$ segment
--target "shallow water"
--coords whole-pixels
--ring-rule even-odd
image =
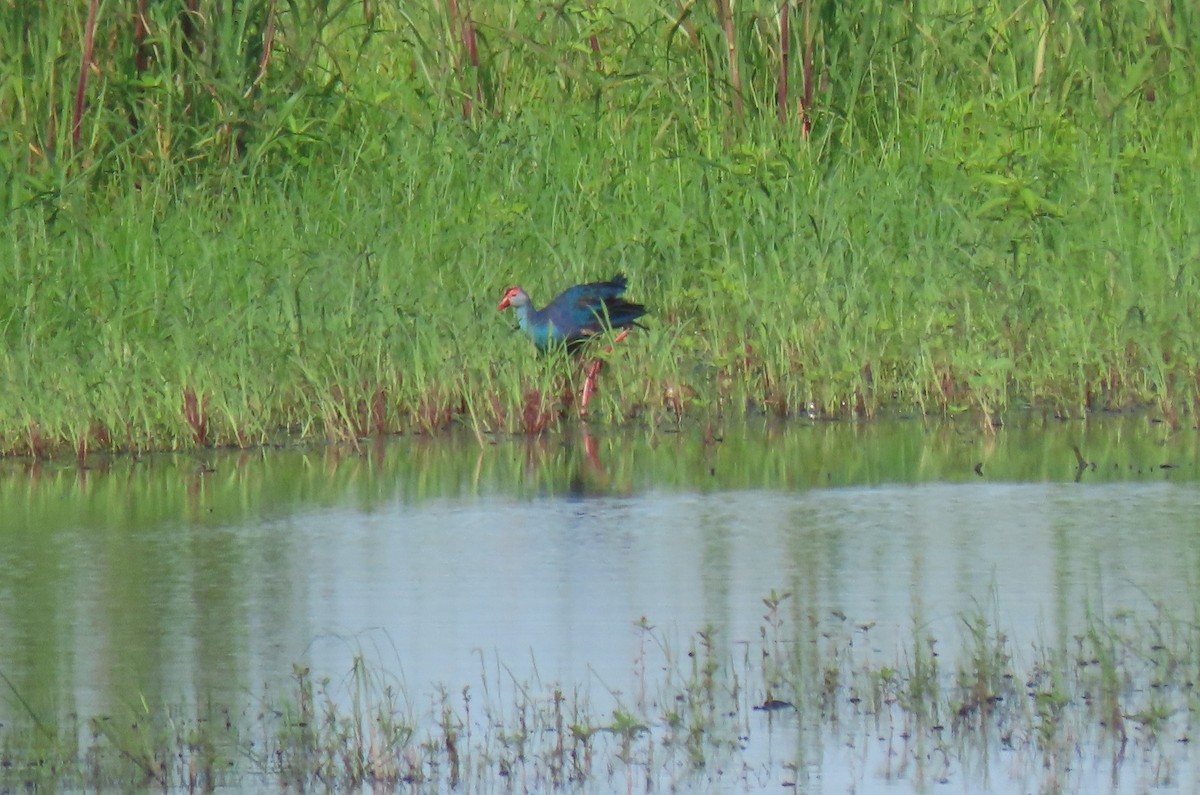
[[[398,680],[418,717],[438,704],[439,693],[533,682],[592,692],[604,713],[645,685],[648,630],[660,655],[679,658],[708,626],[731,657],[763,636],[765,595],[788,592],[790,613],[818,624],[851,626],[882,660],[902,656],[916,634],[936,638],[949,670],[966,615],[983,615],[1008,633],[1017,663],[1034,663],[1035,647],[1068,648],[1090,613],[1167,613],[1194,620],[1200,560],[1200,484],[1195,435],[1135,417],[1088,423],[1031,422],[989,436],[949,423],[802,424],[740,423],[672,433],[599,429],[542,439],[399,438],[363,447],[153,456],[93,463],[93,468],[9,462],[0,477],[0,655],[0,723],[9,726],[124,713],[136,704],[240,704],[290,685],[294,664],[338,680],[360,655]],[[790,782],[810,792],[924,790],[931,781],[911,772],[896,777],[864,748],[851,753],[836,732],[797,759],[807,740],[781,716],[747,743],[740,776],[707,776],[706,788],[744,790]],[[954,769],[946,780],[954,791],[1004,790],[1014,772]],[[1079,791],[1137,791],[1139,771],[1114,779],[1100,759],[1094,775],[1071,779]],[[1171,779],[1186,792],[1194,782],[1184,744]],[[1078,468],[1075,446],[1090,465]]]

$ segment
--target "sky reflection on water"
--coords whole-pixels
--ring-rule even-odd
[[[287,688],[295,663],[332,678],[344,677],[357,654],[399,679],[418,710],[440,692],[527,682],[593,690],[601,702],[644,686],[648,625],[663,654],[679,657],[710,627],[730,658],[762,635],[767,594],[788,592],[787,615],[820,628],[849,627],[885,659],[902,655],[917,633],[936,638],[949,670],[968,618],[980,616],[1009,635],[1018,668],[1033,662],[1035,647],[1069,649],[1088,612],[1156,611],[1193,621],[1200,559],[1200,490],[1195,473],[1195,439],[1154,436],[1087,447],[1101,464],[1075,484],[1069,444],[1043,431],[1039,448],[1018,437],[1006,443],[909,426],[898,431],[821,427],[714,442],[698,436],[532,445],[519,441],[445,451],[426,441],[401,439],[356,457],[331,450],[216,457],[213,473],[176,456],[92,472],[7,473],[0,483],[0,507],[7,519],[0,555],[0,667],[23,700],[42,714],[101,715],[144,699],[155,704],[246,699],[264,687]],[[10,694],[0,700],[0,721],[22,720],[26,707]]]

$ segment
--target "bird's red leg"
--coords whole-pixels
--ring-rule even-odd
[[[580,410],[581,416],[586,416],[589,401],[596,388],[596,379],[604,364],[603,359],[597,359],[589,366],[582,392]],[[612,345],[607,346],[603,352],[611,353],[614,345],[621,342],[628,336],[629,330],[624,328],[614,340]]]
[[[586,416],[588,409],[588,404],[592,394],[595,390],[595,380],[603,365],[603,361],[599,359],[595,359],[591,364],[588,369],[583,387],[580,408],[581,415]]]

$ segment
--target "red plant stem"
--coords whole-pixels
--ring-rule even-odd
[[[596,68],[597,72],[603,73],[603,66],[600,47],[598,40],[598,36],[593,32],[589,37],[590,48],[594,56]],[[594,4],[593,0],[586,0],[586,5],[590,14],[594,14]]]
[[[734,106],[735,114],[740,118],[743,114],[742,90],[734,27],[730,0],[716,0],[718,16],[725,34],[731,87],[734,94]]]
[[[673,30],[683,30],[692,45],[697,45],[699,38],[694,26],[689,20],[689,16],[696,0],[688,0],[685,4],[684,0],[677,0],[678,15],[673,26]]]
[[[466,12],[462,21],[462,36],[464,45],[469,61],[476,70],[479,66],[479,61],[476,43],[476,38],[470,6],[469,0],[464,0],[464,4]]]
[[[208,441],[207,432],[207,415],[206,410],[208,402],[206,396],[198,396],[194,389],[190,387],[185,387],[183,395],[183,414],[185,420],[192,430],[194,443],[199,447],[207,446]]]
[[[469,61],[474,70],[474,97],[476,102],[482,103],[482,88],[479,78],[479,72],[480,64],[477,47],[476,32],[471,11],[469,0],[463,0],[466,8],[466,13],[463,19],[463,40]]]
[[[463,97],[463,119],[469,119],[473,114],[474,100],[481,100],[481,90],[479,85],[477,72],[479,64],[474,29],[470,17],[470,10],[467,6],[468,0],[463,0],[464,7],[461,11],[457,0],[448,0],[448,7],[452,30],[457,29],[462,45],[462,52],[456,56],[456,67],[461,75],[464,70],[464,61],[462,53],[466,54],[467,59],[476,71],[474,91]]]
[[[266,29],[263,35],[263,49],[257,75],[251,86],[246,92],[246,96],[265,79],[272,52],[276,29],[276,0],[271,0],[268,10],[268,19]]]
[[[148,29],[146,13],[147,9],[147,0],[137,0],[136,8],[134,12],[134,48],[135,72],[138,77],[144,74],[149,67],[151,58],[152,48],[146,45],[146,41]],[[139,130],[139,120],[135,105],[131,105],[128,114],[131,131],[135,133]]]
[[[778,119],[781,125],[786,124],[787,116],[789,65],[790,56],[789,25],[789,17],[791,0],[784,0],[780,10],[780,70],[777,91]]]
[[[83,55],[81,61],[80,73],[74,107],[74,118],[72,134],[72,145],[77,148],[81,134],[83,112],[88,70],[92,63],[94,38],[99,5],[99,0],[90,0],[88,18],[85,31]]]
[[[804,34],[805,42],[803,59],[804,85],[804,94],[801,112],[802,133],[806,139],[811,131],[811,120],[810,111],[813,101],[813,42],[811,26],[811,16],[812,0],[801,0],[804,4]]]
[[[135,45],[135,67],[137,75],[142,75],[149,66],[149,48],[146,47],[145,42],[147,32],[146,17],[147,0],[138,0],[135,15],[134,41]]]
[[[449,16],[450,30],[454,31],[459,29],[459,23],[460,15],[457,0],[448,0],[447,5],[447,9]],[[456,63],[461,64],[461,56],[456,53]]]

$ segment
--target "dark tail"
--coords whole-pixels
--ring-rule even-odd
[[[635,321],[645,315],[647,311],[644,305],[627,301],[620,298],[614,298],[605,302],[605,307],[610,325],[615,328],[619,328],[636,325]]]

